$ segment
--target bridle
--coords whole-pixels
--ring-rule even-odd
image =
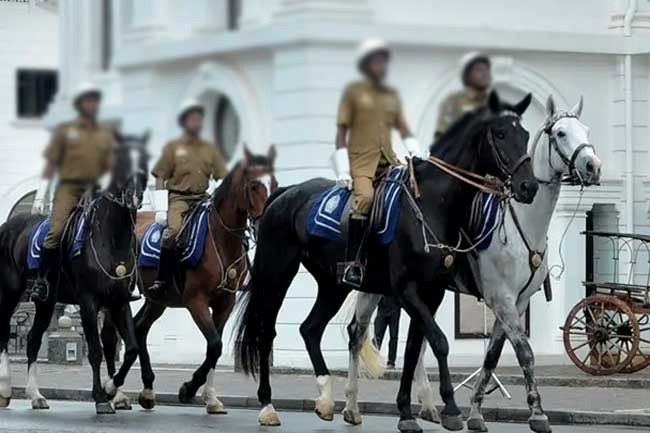
[[[487,135],[487,140],[496,163],[499,169],[511,179],[523,165],[531,160],[531,155],[524,153],[515,163],[513,167],[509,167],[502,156],[494,139],[494,135],[492,129],[489,127]],[[518,124],[521,120],[521,116],[515,112],[510,110],[505,110],[496,115],[499,117],[513,117]]]
[[[570,112],[561,112],[551,118],[543,124],[535,139],[533,144],[531,158],[536,153],[537,143],[543,134],[548,135],[548,157],[547,159],[549,167],[554,173],[562,173],[564,170],[558,170],[553,166],[552,155],[553,149],[557,154],[563,163],[568,169],[568,174],[559,176],[554,176],[547,180],[536,178],[539,183],[550,185],[555,184],[562,184],[586,186],[586,183],[576,168],[575,163],[580,153],[585,149],[589,148],[595,151],[595,147],[589,143],[583,143],[576,147],[571,155],[568,155],[563,152],[555,138],[552,134],[552,128],[560,119],[571,118],[578,119],[577,115]]]

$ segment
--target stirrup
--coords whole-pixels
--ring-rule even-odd
[[[32,292],[30,297],[33,301],[38,302],[46,302],[49,298],[49,284],[45,280],[37,279],[32,287]]]
[[[342,280],[343,283],[356,288],[360,288],[364,279],[365,273],[365,269],[363,265],[356,261],[354,262],[349,262],[344,264],[345,267],[343,271]],[[358,281],[354,281],[349,279],[349,273],[356,270],[359,274]]]

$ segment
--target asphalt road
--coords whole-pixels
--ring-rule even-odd
[[[227,416],[206,415],[203,409],[194,407],[158,407],[155,411],[147,412],[137,409],[112,415],[96,416],[92,403],[50,401],[51,409],[47,411],[32,412],[28,401],[15,400],[11,402],[11,408],[0,410],[0,433],[41,433],[45,432],[68,433],[145,433],[149,432],[164,433],[238,433],[261,432],[284,433],[352,433],[359,432],[382,433],[395,433],[397,420],[395,417],[365,416],[363,425],[359,427],[351,427],[344,424],[339,415],[330,423],[319,420],[314,414],[286,412],[279,413],[284,425],[276,428],[260,427],[257,423],[257,412],[248,410],[230,410]],[[648,431],[636,428],[600,426],[554,426],[554,433],[627,433]],[[520,433],[529,431],[525,424],[500,424],[492,423],[488,425],[491,432],[506,433]],[[421,426],[427,431],[444,431],[440,426],[422,422]]]

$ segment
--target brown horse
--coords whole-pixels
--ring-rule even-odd
[[[222,353],[222,331],[235,303],[236,294],[247,274],[247,234],[249,222],[257,220],[263,213],[267,198],[277,187],[273,169],[276,150],[272,146],[267,156],[255,155],[246,150],[244,159],[234,167],[211,197],[207,238],[200,263],[195,268],[176,268],[174,290],[169,290],[163,298],[154,298],[145,291],[146,302],[134,318],[140,358],[142,380],[144,388],[139,397],[139,403],[145,410],[155,407],[155,394],[153,390],[154,374],[152,369],[146,341],[150,328],[167,308],[187,308],[207,341],[206,359],[194,373],[191,380],[182,385],[179,392],[179,400],[183,403],[191,402],[199,388],[207,381],[203,394],[208,413],[225,413],[223,405],[216,397],[214,368]],[[114,355],[116,339],[113,326],[105,326],[102,338],[106,349]],[[148,288],[153,282],[156,275],[155,269],[141,268],[141,287]],[[112,395],[117,392],[110,379],[104,388]],[[133,364],[135,357],[125,357],[124,364]],[[139,236],[141,237],[147,225],[139,225]]]

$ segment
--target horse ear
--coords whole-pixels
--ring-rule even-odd
[[[530,104],[532,100],[532,94],[528,93],[520,102],[513,107],[514,111],[521,116],[526,111]]]
[[[556,114],[557,110],[555,102],[552,94],[550,94],[547,99],[546,105],[546,109],[547,117],[551,118]]]
[[[490,109],[493,113],[498,113],[501,109],[501,104],[500,99],[496,90],[492,90],[489,96],[488,105]]]
[[[267,156],[268,160],[270,161],[270,165],[273,166],[276,158],[277,156],[277,152],[275,144],[271,144],[271,145],[268,151]]]
[[[578,118],[580,118],[582,112],[583,106],[583,96],[581,95],[579,100],[577,104],[572,108],[571,113],[572,113]]]
[[[248,166],[248,165],[252,165],[254,161],[254,156],[250,150],[248,148],[246,144],[244,144],[244,164]]]
[[[151,130],[149,129],[147,129],[143,134],[141,138],[141,142],[145,147],[148,143],[151,135]]]

